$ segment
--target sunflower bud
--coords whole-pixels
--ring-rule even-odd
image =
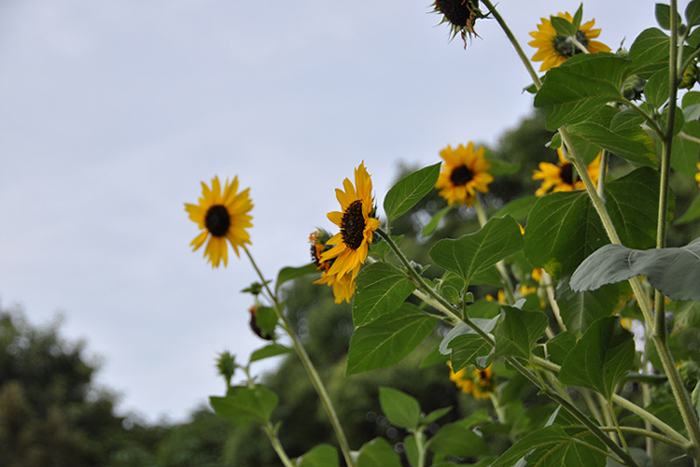
[[[688,391],[692,391],[695,387],[697,383],[700,378],[700,368],[695,362],[691,361],[683,361],[678,364],[678,371],[682,381],[684,385]]]
[[[224,351],[220,353],[216,363],[217,368],[220,376],[223,376],[226,381],[228,386],[231,386],[231,381],[237,367],[235,360],[235,355],[233,355],[228,351]]]
[[[698,72],[697,63],[694,61],[692,61],[685,70],[681,79],[680,83],[678,87],[681,89],[691,89],[695,84],[698,80]]]
[[[625,98],[629,100],[637,100],[641,98],[646,82],[647,81],[637,75],[633,75],[628,78],[624,81],[622,89],[622,93]]]
[[[250,317],[249,325],[252,331],[260,338],[266,340],[274,340],[274,329],[277,323],[277,317],[275,313],[271,308],[265,307],[259,307],[254,305],[249,309]]]

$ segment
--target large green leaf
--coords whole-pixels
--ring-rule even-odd
[[[562,318],[568,330],[575,333],[583,333],[593,322],[602,317],[612,316],[618,309],[620,301],[625,289],[621,284],[611,284],[594,291],[579,292],[575,292],[569,289],[562,293],[557,299],[559,305]]]
[[[477,358],[486,356],[492,351],[492,346],[480,336],[476,334],[464,334],[458,336],[451,340],[448,346],[452,351],[451,360],[453,371],[457,372],[471,364],[477,365]]]
[[[361,447],[357,460],[357,467],[401,467],[401,462],[399,456],[392,448],[387,441],[382,438],[376,438]]]
[[[546,129],[553,131],[565,124],[572,124],[584,121],[599,111],[610,102],[617,102],[622,101],[623,97],[620,90],[629,65],[627,60],[613,54],[603,53],[595,54],[582,54],[572,57],[563,64],[548,71],[542,86],[535,98],[535,107],[541,109],[546,116]]]
[[[388,366],[398,362],[410,353],[414,349],[431,333],[435,326],[437,320],[424,313],[417,307],[409,303],[404,303],[394,312],[381,316],[375,320],[356,329],[350,343],[346,371],[346,375],[349,375]]]
[[[553,338],[546,341],[546,346],[549,357],[551,361],[559,365],[561,365],[570,351],[575,345],[577,340],[575,334],[569,331],[565,331],[558,334]]]
[[[546,328],[549,322],[548,318],[544,313],[521,310],[517,308],[504,306],[505,318],[500,324],[495,333],[496,343],[496,355],[514,356],[529,359],[531,350]]]
[[[595,390],[610,400],[616,386],[634,366],[635,353],[633,336],[621,327],[618,317],[609,317],[600,319],[591,325],[565,359],[562,365],[559,375],[560,380],[564,385],[582,387]]]
[[[488,446],[482,437],[478,435],[471,429],[459,423],[450,423],[442,426],[436,435],[430,441],[428,446],[431,451],[439,455],[465,457],[474,457],[489,453]]]
[[[297,459],[296,466],[299,467],[339,467],[339,460],[337,450],[333,446],[326,444],[321,444],[316,446],[302,456]]]
[[[643,250],[636,250],[620,245],[608,245],[596,251],[581,264],[572,277],[570,284],[572,289],[580,291],[597,289],[603,285],[623,281],[638,275],[644,275],[652,286],[673,300],[700,300],[700,237],[684,247]]]
[[[408,278],[405,273],[389,263],[377,262],[363,268],[358,275],[356,284],[355,297],[353,301],[353,319],[356,326],[360,326],[372,321],[383,315],[390,313],[400,306],[416,287]]]
[[[697,171],[698,156],[700,152],[700,121],[695,120],[693,121],[686,121],[683,127],[682,133],[676,136],[673,141],[671,159],[671,165],[673,169],[682,173],[692,178]]]
[[[658,162],[653,140],[642,128],[638,126],[630,128],[621,129],[615,132],[604,126],[598,123],[592,122],[583,122],[568,126],[569,131],[597,146],[632,162],[642,165],[656,167]]]
[[[421,420],[421,410],[419,402],[413,397],[401,391],[387,387],[379,387],[379,398],[381,407],[383,412],[392,424],[398,427],[410,429],[415,432]]]
[[[565,193],[553,193],[540,198],[531,211],[525,234],[525,254],[534,266],[543,267],[555,278],[566,277],[572,274],[578,265],[595,250],[608,243],[608,239],[598,216],[585,192],[578,191]],[[618,233],[624,243],[636,248],[648,248],[655,245],[655,228],[659,179],[658,173],[650,168],[644,167],[634,171],[626,176],[606,184],[606,205]]]
[[[691,0],[686,7],[685,12],[685,16],[688,26],[691,27],[700,24],[700,0]]]
[[[458,239],[444,239],[437,242],[430,251],[431,258],[440,266],[461,276],[468,285],[472,277],[478,272],[488,268],[522,248],[523,242],[518,224],[511,216],[500,218],[493,218],[477,232],[463,236]]]
[[[405,177],[395,184],[388,192],[384,201],[384,208],[388,221],[399,217],[410,209],[428,193],[434,186],[437,182],[440,170],[440,163],[423,168]]]
[[[502,217],[508,214],[516,220],[525,218],[532,208],[537,200],[536,196],[527,196],[518,198],[510,202],[497,211],[492,217]]]
[[[669,99],[669,75],[668,66],[664,67],[652,75],[647,82],[644,89],[644,94],[647,102],[655,109],[659,109]]]
[[[669,36],[659,29],[655,28],[649,28],[639,34],[630,48],[629,57],[632,62],[632,65],[629,71],[640,76],[645,79],[649,79],[653,74],[668,65],[669,49]]]
[[[551,425],[527,435],[519,440],[491,465],[491,467],[509,467],[520,464],[520,459],[536,458],[539,462],[531,464],[540,467],[550,466],[565,467],[603,467],[605,463],[605,453],[586,442],[568,434],[560,427],[556,425]],[[527,465],[531,465],[529,461]]]
[[[230,388],[226,397],[210,397],[210,403],[216,414],[227,419],[231,420],[243,429],[252,421],[256,421],[264,424],[268,421],[273,409],[278,405],[278,398],[275,393],[260,385],[257,385],[251,388],[240,386]]]

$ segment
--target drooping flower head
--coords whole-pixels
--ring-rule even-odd
[[[226,241],[230,243],[238,257],[239,255],[238,248],[251,243],[249,234],[246,229],[252,227],[252,216],[247,213],[253,208],[248,188],[238,193],[238,177],[234,178],[232,182],[227,179],[222,191],[218,176],[215,176],[212,180],[211,188],[202,181],[202,195],[199,199],[198,204],[184,204],[191,220],[197,223],[202,232],[191,243],[194,251],[201,247],[209,238],[204,253],[213,268],[219,266],[221,260],[227,266],[228,256],[228,248]]]
[[[575,172],[573,164],[564,158],[561,148],[557,148],[559,163],[556,165],[545,162],[539,163],[539,170],[534,170],[532,180],[542,180],[542,185],[536,191],[534,195],[540,197],[551,192],[556,192],[580,190],[585,188],[583,182]],[[595,186],[597,184],[600,168],[601,153],[599,153],[595,159],[587,166],[587,172]]]
[[[453,38],[460,34],[466,47],[466,37],[477,36],[474,26],[476,19],[485,17],[478,8],[478,0],[436,0],[433,4],[434,10],[432,11],[444,15],[441,23],[446,22],[450,24],[451,38]]]
[[[336,189],[336,196],[341,206],[341,211],[328,212],[328,219],[335,224],[340,227],[340,232],[329,239],[326,245],[334,245],[331,249],[321,253],[321,261],[323,262],[335,259],[327,273],[338,276],[337,281],[347,281],[342,276],[351,274],[353,282],[360,268],[365,261],[369,250],[369,246],[373,239],[373,232],[380,226],[380,222],[375,216],[374,200],[372,194],[372,182],[363,161],[355,171],[355,186],[347,177],[343,183],[344,190]]]
[[[571,38],[558,34],[553,25],[551,19],[541,18],[541,23],[537,25],[538,30],[529,33],[535,39],[527,44],[538,49],[531,59],[536,62],[543,61],[539,71],[545,72],[552,68],[559,66],[569,58],[583,52],[573,42]],[[593,40],[600,35],[601,29],[592,29],[596,20],[591,20],[579,26],[575,36],[577,41],[590,53],[609,52],[610,48],[603,43]],[[573,17],[567,12],[563,13],[559,12],[556,17],[563,18],[573,24]]]
[[[451,205],[457,203],[468,206],[474,204],[477,190],[483,193],[488,193],[488,185],[495,179],[487,171],[491,166],[484,156],[485,151],[483,147],[475,148],[471,141],[465,148],[461,143],[454,151],[449,145],[439,153],[444,162],[435,188],[440,190],[439,194]]]
[[[476,399],[489,399],[494,389],[494,384],[491,366],[482,370],[477,368],[468,374],[466,369],[462,369],[455,373],[452,368],[451,362],[447,361],[450,368],[450,378],[463,393],[472,395]]]

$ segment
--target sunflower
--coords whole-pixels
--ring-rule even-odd
[[[697,164],[698,173],[696,173],[694,177],[697,182],[700,187],[700,163]]]
[[[544,161],[539,164],[539,170],[534,170],[532,180],[543,180],[542,185],[535,191],[535,196],[541,197],[550,192],[556,192],[580,190],[585,188],[583,182],[577,175],[575,176],[573,164],[564,158],[561,148],[557,149],[559,160],[558,166]],[[597,184],[600,168],[601,153],[599,153],[595,159],[587,166],[587,173],[596,186]]]
[[[536,62],[543,61],[539,71],[545,72],[552,68],[559,66],[569,58],[582,52],[572,41],[570,37],[560,36],[552,25],[550,19],[541,18],[541,23],[537,25],[538,30],[529,33],[535,39],[527,44],[538,49],[531,59]],[[602,30],[598,29],[591,29],[595,23],[595,19],[581,25],[576,33],[576,40],[591,53],[596,53],[601,51],[609,52],[610,48],[606,45],[593,39],[597,38]],[[559,12],[557,16],[565,19],[573,24],[573,18],[568,12],[564,13]]]
[[[344,191],[336,188],[336,196],[341,206],[342,211],[329,212],[328,219],[340,227],[340,232],[329,239],[326,244],[335,246],[321,254],[321,261],[323,262],[335,259],[327,273],[338,276],[336,280],[345,282],[344,275],[350,274],[353,282],[368,254],[369,246],[373,239],[373,233],[380,225],[380,221],[375,218],[375,212],[371,178],[362,162],[355,172],[355,187],[347,177],[343,183]]]
[[[231,183],[227,178],[223,192],[217,175],[212,180],[211,189],[202,181],[202,195],[199,199],[198,205],[185,203],[185,208],[191,220],[198,224],[202,232],[190,243],[194,251],[201,247],[207,240],[211,236],[205,248],[204,255],[212,265],[212,268],[218,267],[221,259],[226,267],[228,259],[227,239],[238,257],[239,253],[238,248],[251,243],[249,234],[245,228],[253,227],[251,223],[252,217],[248,213],[253,207],[248,188],[237,194],[239,182],[236,176]]]
[[[433,4],[434,9],[433,12],[443,14],[442,23],[446,22],[450,24],[451,38],[453,38],[460,34],[463,40],[466,48],[466,41],[467,37],[478,36],[474,29],[474,24],[477,18],[483,18],[484,16],[478,8],[478,0],[436,0]]]
[[[491,366],[483,370],[477,369],[473,370],[469,376],[466,369],[462,369],[455,373],[452,368],[451,362],[447,361],[450,368],[450,378],[463,393],[471,393],[475,399],[489,399],[492,393],[494,384]]]
[[[309,240],[311,244],[311,257],[318,270],[322,271],[322,277],[313,283],[318,284],[326,284],[332,288],[335,299],[335,303],[340,303],[344,300],[349,303],[354,293],[355,283],[351,274],[344,274],[340,276],[334,274],[330,274],[329,271],[336,259],[335,258],[323,261],[321,259],[322,254],[331,248],[326,244],[331,237],[330,233],[322,229],[318,229],[310,235]]]
[[[442,191],[438,192],[451,205],[457,203],[464,205],[474,205],[476,190],[488,194],[488,185],[495,179],[487,171],[491,164],[484,159],[484,147],[479,147],[475,152],[474,145],[471,141],[466,148],[461,143],[454,151],[449,144],[440,154],[444,162],[435,188]]]

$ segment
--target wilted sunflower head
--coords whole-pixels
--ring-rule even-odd
[[[478,0],[436,0],[433,4],[434,10],[432,11],[443,15],[442,23],[446,22],[450,24],[451,38],[453,38],[460,34],[466,46],[466,37],[478,36],[474,29],[474,24],[476,19],[485,17],[478,8]]]

